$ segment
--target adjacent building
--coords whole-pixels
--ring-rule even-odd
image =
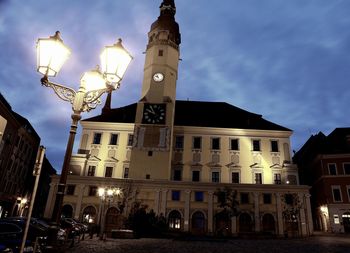
[[[341,232],[350,233],[350,128],[337,128],[327,136],[321,132],[311,136],[298,152],[293,157],[294,162],[297,163],[300,170],[300,179],[302,183],[312,186],[311,190],[312,200],[312,207],[315,229],[323,231],[336,232]]]
[[[149,33],[144,70],[144,76],[140,100],[135,103],[118,108],[111,109],[111,95],[109,94],[101,114],[81,121],[82,132],[78,153],[72,157],[62,213],[85,221],[101,224],[106,219],[107,232],[123,226],[118,217],[128,215],[134,201],[139,202],[167,220],[169,228],[176,231],[190,232],[194,234],[214,234],[225,231],[226,234],[251,233],[266,233],[282,236],[286,234],[302,236],[312,235],[313,231],[310,203],[309,187],[299,185],[298,168],[291,162],[290,140],[292,130],[266,120],[260,115],[249,112],[224,102],[186,101],[176,100],[176,82],[178,75],[181,37],[175,17],[176,10],[174,1],[164,0],[160,6],[160,16],[152,25]],[[239,203],[239,210],[234,217],[224,219],[218,215],[222,209],[218,207],[216,191],[226,188],[233,190]],[[45,213],[46,217],[51,217],[59,176],[53,178]],[[122,189],[123,197],[100,198],[97,193],[100,187],[116,187]]]

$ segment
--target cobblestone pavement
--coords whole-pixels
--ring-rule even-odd
[[[202,241],[196,240],[190,240],[154,239],[149,238],[135,239],[108,239],[105,241],[101,241],[97,238],[89,239],[76,243],[74,247],[67,250],[66,252],[77,253],[89,253],[93,252],[114,253],[192,253],[225,253],[229,252],[240,253],[325,253],[350,253],[350,236],[338,235],[317,235],[309,238],[293,239],[241,239],[219,240]]]

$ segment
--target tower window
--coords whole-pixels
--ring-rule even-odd
[[[158,56],[163,56],[163,52],[164,54],[163,50],[159,50],[158,52]]]

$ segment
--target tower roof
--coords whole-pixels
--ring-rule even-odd
[[[263,119],[261,115],[249,112],[224,102],[186,101],[176,100],[175,111],[174,126],[192,126],[201,127],[224,128],[249,129],[263,130],[292,131],[289,129],[281,126],[267,120]],[[135,103],[123,107],[112,109],[107,112],[97,116],[83,120],[83,121],[96,122],[132,123],[134,123],[135,119],[137,103]]]

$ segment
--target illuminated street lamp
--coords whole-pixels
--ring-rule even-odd
[[[119,197],[121,195],[122,191],[120,188],[113,188],[115,187],[109,188],[102,188],[102,187],[98,189],[98,194],[101,200],[100,211],[100,235],[100,240],[106,239],[105,238],[105,229],[106,219],[107,213],[105,213],[105,204],[106,200],[108,201],[108,205],[107,210],[108,211],[109,206],[114,197],[115,196]]]
[[[128,66],[132,59],[132,56],[124,48],[121,43],[121,38],[114,46],[108,46],[102,51],[101,60],[102,72],[98,68],[83,74],[78,91],[60,84],[49,81],[49,76],[55,77],[63,65],[70,55],[70,50],[64,44],[58,31],[53,37],[37,39],[37,71],[45,76],[41,80],[42,85],[52,88],[58,97],[63,100],[71,103],[73,111],[69,137],[66,149],[60,178],[57,191],[55,203],[52,216],[52,220],[59,224],[60,219],[64,193],[75,136],[78,123],[81,118],[81,113],[94,109],[101,101],[100,97],[106,92],[110,92],[118,88]]]

